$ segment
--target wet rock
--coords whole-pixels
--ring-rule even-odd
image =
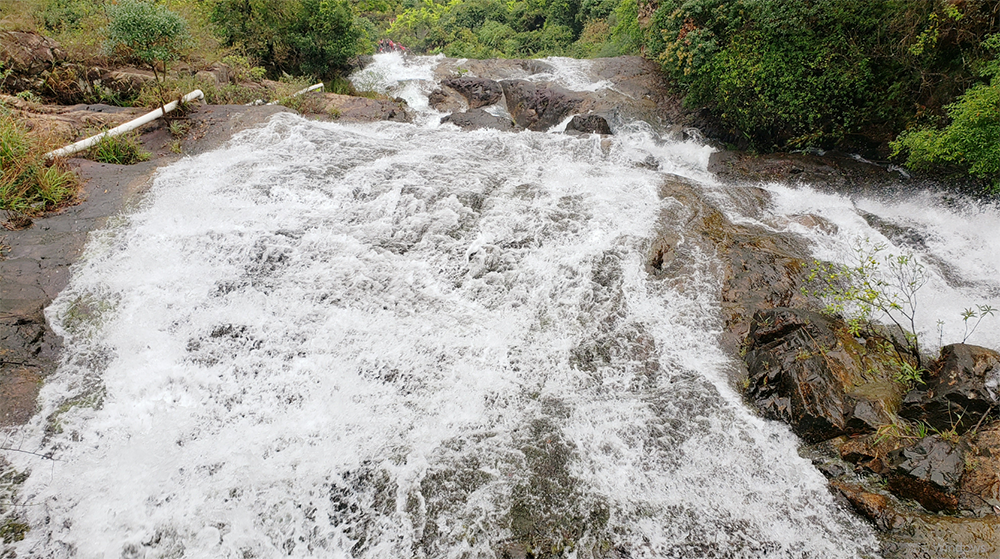
[[[889,471],[889,454],[907,445],[906,441],[890,436],[881,436],[873,434],[866,436],[847,439],[837,446],[837,450],[843,460],[857,465],[859,473],[868,472],[878,474]]]
[[[507,102],[507,108],[515,122],[519,127],[537,131],[543,131],[559,123],[584,102],[584,96],[557,86],[543,86],[524,80],[505,80],[500,83]]]
[[[26,422],[35,413],[35,401],[43,379],[55,365],[59,344],[58,339],[46,324],[41,305],[29,310],[5,311],[0,317],[0,426],[20,425]],[[4,308],[10,303],[5,301]]]
[[[605,135],[613,134],[607,121],[603,116],[597,115],[575,115],[567,125],[566,130],[567,133],[574,133],[586,134],[595,133]]]
[[[324,102],[324,112],[333,118],[345,121],[369,122],[387,120],[401,122],[412,122],[412,116],[400,102],[378,99],[373,99],[329,93],[323,94]]]
[[[722,180],[738,183],[747,181],[756,182],[768,182],[775,181],[831,188],[837,191],[852,192],[872,191],[883,195],[900,187],[899,176],[882,166],[864,160],[838,153],[795,153],[751,154],[734,151],[722,150],[710,155],[709,170]]]
[[[816,304],[801,290],[808,272],[806,257],[810,253],[800,237],[759,227],[733,223],[691,183],[681,177],[669,177],[660,188],[660,196],[665,200],[659,222],[660,232],[652,245],[646,270],[661,279],[679,274],[698,252],[716,253],[722,268],[721,303],[725,325],[722,344],[735,352],[747,334],[752,316],[758,311],[780,307],[803,307]],[[740,206],[764,206],[769,202],[766,191],[754,187],[733,190],[733,196],[740,196]]]
[[[829,485],[847,500],[859,514],[871,521],[879,531],[889,531],[902,525],[905,521],[902,515],[896,511],[891,499],[885,495],[869,492],[862,485],[836,480]]]
[[[1000,411],[998,396],[1000,392],[1000,354],[990,349],[964,344],[954,344],[943,347],[939,358],[931,367],[931,375],[921,390],[911,391],[905,398],[900,413],[902,417],[916,421],[921,421],[940,431],[951,431],[961,434],[981,423],[986,415],[996,417]]]
[[[863,517],[870,521],[880,534],[882,556],[888,559],[924,559],[931,557],[938,559],[994,559],[1000,551],[1000,517],[975,518],[942,516],[910,509],[891,496],[852,481],[834,480],[830,485],[837,495],[841,496]]]
[[[486,128],[507,131],[514,130],[514,126],[510,119],[495,116],[482,109],[473,109],[463,113],[456,113],[443,117],[441,122],[454,124],[465,130],[472,130]]]
[[[1000,514],[1000,422],[994,422],[984,427],[977,433],[971,434],[965,438],[967,449],[965,453],[965,466],[960,485],[959,496],[959,509],[972,511],[980,515]]]
[[[898,496],[916,501],[929,511],[954,511],[958,504],[957,492],[964,467],[962,448],[935,435],[923,438],[914,445],[894,452],[892,470],[887,473],[888,489]]]
[[[779,308],[757,312],[753,318],[745,345],[749,382],[747,393],[749,400],[763,415],[788,423],[797,434],[807,441],[816,442],[843,435],[869,433],[892,420],[889,411],[899,396],[898,389],[890,383],[872,381],[855,357],[861,348],[840,321],[811,311]]]
[[[466,110],[468,104],[462,96],[450,89],[438,88],[433,91],[428,97],[428,102],[430,106],[436,110],[443,112],[457,112]]]
[[[467,101],[470,109],[474,109],[494,104],[500,101],[504,91],[498,82],[484,78],[470,77],[448,78],[440,83],[443,85],[451,88],[463,96]]]

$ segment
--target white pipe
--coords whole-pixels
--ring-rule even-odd
[[[319,89],[325,88],[324,83],[321,82],[308,87],[301,90],[288,97],[294,97],[299,96],[305,93]],[[280,101],[273,101],[265,104],[269,106],[277,104]]]
[[[180,103],[186,103],[196,99],[201,99],[205,97],[201,90],[195,90],[181,98],[180,102],[175,101],[142,116],[109,130],[59,149],[46,153],[45,157],[49,159],[66,156],[94,146],[104,138],[116,136],[135,129],[156,119],[176,109]]]

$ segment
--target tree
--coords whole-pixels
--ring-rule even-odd
[[[124,0],[109,11],[110,22],[107,32],[107,40],[106,47],[111,53],[133,59],[147,65],[152,69],[160,94],[161,108],[164,102],[164,96],[162,83],[166,73],[168,63],[177,60],[191,40],[186,21],[179,15],[163,6],[144,0]],[[162,76],[157,70],[162,63]]]

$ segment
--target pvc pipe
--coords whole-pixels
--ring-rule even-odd
[[[290,97],[295,97],[306,93],[315,90],[324,88],[324,83],[321,82],[308,87],[301,90],[291,95]],[[278,101],[273,101],[265,104],[268,106],[274,105],[278,103]]]
[[[180,102],[174,101],[147,114],[125,123],[119,126],[83,140],[45,154],[47,159],[66,156],[89,148],[100,142],[103,138],[116,136],[138,128],[176,109],[180,103],[186,103],[196,99],[203,99],[205,94],[200,90],[195,90],[181,98]]]

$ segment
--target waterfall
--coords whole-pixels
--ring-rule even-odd
[[[20,447],[51,458],[11,453],[15,468],[31,472],[18,495],[31,531],[15,547],[20,557],[518,557],[526,552],[573,557],[873,557],[879,549],[872,530],[834,500],[822,475],[797,453],[799,442],[785,426],[756,416],[744,406],[728,372],[740,366],[716,341],[722,329],[712,254],[693,252],[677,278],[654,280],[643,268],[663,201],[658,192],[665,172],[687,178],[726,199],[725,189],[706,170],[711,147],[664,139],[643,123],[623,127],[610,140],[536,132],[464,131],[438,122],[425,100],[438,59],[385,54],[361,78],[408,100],[422,112],[416,123],[326,124],[283,113],[210,153],[184,159],[161,170],[141,204],[93,235],[69,285],[46,312],[66,343],[62,365],[43,387],[36,419],[14,434]],[[845,259],[844,238],[877,232],[861,215],[915,223],[927,255],[952,264],[933,284],[932,322],[969,291],[996,298],[997,270],[961,264],[963,254],[997,254],[985,232],[997,219],[997,210],[914,199],[903,205],[769,185],[773,203],[758,213],[723,203],[732,218],[808,234],[818,258]],[[573,88],[587,68],[584,62],[550,59],[554,78]],[[835,234],[803,228],[786,216],[817,212],[839,226]],[[979,334],[981,343],[996,343],[994,328]]]

